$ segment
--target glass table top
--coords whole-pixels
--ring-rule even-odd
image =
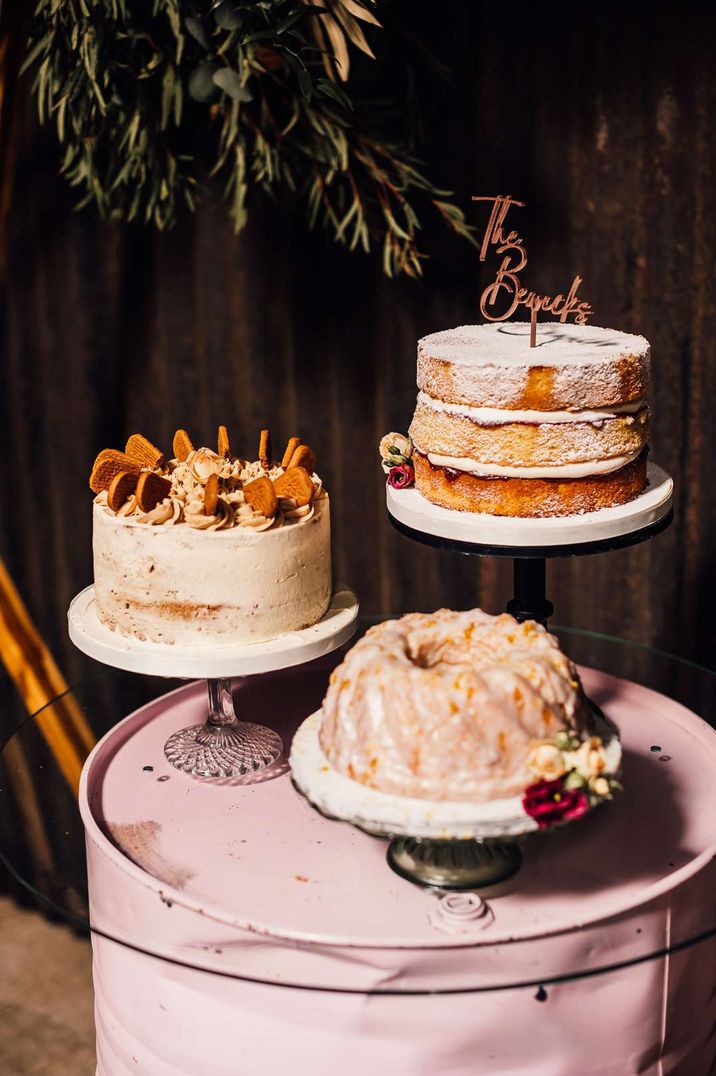
[[[150,932],[114,932],[105,922],[90,924],[84,830],[75,791],[79,768],[94,744],[132,711],[182,684],[178,681],[136,676],[86,660],[84,678],[64,694],[21,723],[0,751],[0,811],[11,812],[12,775],[32,782],[51,849],[51,869],[38,868],[20,842],[9,839],[7,825],[0,846],[0,862],[40,904],[80,929],[94,931],[131,948],[185,966],[275,986],[307,986],[299,978],[277,981],[254,964],[249,974],[231,965],[208,967],[204,955],[160,945]],[[690,662],[640,644],[581,630],[551,627],[574,662],[650,688],[678,702],[716,729],[716,673]],[[498,960],[484,961],[484,971],[472,977],[470,984],[423,992],[481,992],[612,974],[632,965],[662,959],[670,952],[703,944],[716,935],[716,899],[712,907],[702,909],[693,926],[672,946],[654,943],[652,934],[645,930],[643,944],[632,944],[627,958],[610,961],[603,951],[593,958],[576,946],[574,959],[565,968],[564,964],[501,968]],[[312,713],[320,704],[329,672],[344,654],[345,648],[333,655],[278,675],[289,677],[300,700],[299,719]],[[250,677],[251,698],[260,698],[265,676]],[[371,993],[421,993],[421,989],[404,989],[400,986],[367,990]],[[464,960],[469,961],[474,950],[466,940]],[[361,631],[380,618],[362,618]],[[479,948],[483,956],[491,943],[480,940]],[[78,716],[90,735],[78,733]],[[333,988],[340,992],[365,992],[340,986]],[[601,825],[608,826],[607,807]],[[287,782],[284,766],[278,776]],[[329,823],[356,832],[342,823]],[[411,884],[396,880],[399,887]],[[495,942],[493,958],[499,953]]]

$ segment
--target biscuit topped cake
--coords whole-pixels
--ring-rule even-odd
[[[466,326],[426,336],[418,344],[418,400],[411,428],[416,488],[432,503],[459,510],[510,516],[555,516],[592,511],[628,502],[645,489],[649,415],[646,400],[649,378],[650,347],[645,338],[595,326],[540,323],[535,348],[530,347],[530,324],[513,322]]]
[[[171,459],[141,435],[131,435],[123,452],[107,449],[97,456],[89,483],[95,497],[93,517],[95,600],[100,621],[121,635],[161,643],[210,645],[264,641],[318,622],[328,609],[332,593],[329,500],[315,471],[316,454],[296,436],[290,439],[280,460],[273,460],[268,431],[262,431],[257,460],[245,460],[232,453],[226,427],[219,427],[217,449],[193,446],[186,431],[176,431]]]

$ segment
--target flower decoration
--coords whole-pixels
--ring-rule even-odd
[[[394,432],[385,435],[382,439],[379,446],[379,454],[384,461],[393,457],[401,456],[403,461],[407,461],[411,459],[413,450],[412,440],[409,436]]]
[[[542,779],[550,781],[562,777],[565,772],[565,765],[562,752],[556,744],[548,742],[541,742],[531,749],[527,762],[531,769]]]
[[[387,477],[388,484],[394,488],[399,489],[408,488],[414,484],[414,468],[412,463],[413,445],[411,437],[395,432],[390,432],[382,438],[379,447],[382,468]]]
[[[589,810],[590,804],[587,796],[579,788],[566,788],[564,780],[560,777],[554,780],[540,780],[526,788],[522,801],[525,812],[536,821],[539,828],[546,828],[578,818]]]
[[[579,818],[593,806],[605,799],[611,799],[614,791],[621,788],[614,775],[606,772],[608,761],[601,737],[592,736],[583,741],[570,731],[562,730],[551,740],[535,741],[527,757],[527,764],[538,779],[524,790],[522,802],[525,813],[535,820],[539,828],[546,828]]]
[[[575,769],[586,778],[590,779],[597,778],[604,770],[606,766],[606,758],[600,737],[589,737],[579,748],[575,753],[574,758]]]
[[[399,489],[407,488],[413,485],[415,477],[413,467],[409,464],[401,464],[391,468],[388,473],[387,482],[392,488]]]
[[[197,481],[204,486],[212,473],[219,475],[226,460],[208,447],[200,447],[193,452],[189,466],[193,476]]]

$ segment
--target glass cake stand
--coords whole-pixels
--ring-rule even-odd
[[[98,617],[94,589],[91,585],[73,599],[68,612],[68,627],[71,640],[84,653],[98,661],[117,668],[145,675],[185,679],[200,677],[207,680],[208,712],[205,721],[175,731],[164,745],[165,757],[177,769],[197,777],[228,778],[258,773],[280,760],[284,744],[276,731],[255,722],[239,719],[235,711],[231,683],[233,677],[254,675],[283,669],[311,661],[343,645],[355,632],[358,613],[358,601],[351,589],[340,587],[334,592],[328,611],[319,622],[305,629],[289,632],[271,640],[251,644],[171,645],[124,637],[106,627]]]

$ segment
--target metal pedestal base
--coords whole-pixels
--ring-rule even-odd
[[[475,890],[492,886],[513,876],[522,865],[522,855],[519,845],[515,842],[456,840],[431,840],[408,837],[399,837],[392,840],[387,853],[388,865],[400,876],[420,886],[450,890]]]
[[[546,558],[515,558],[513,562],[514,596],[507,604],[506,611],[512,615],[519,621],[534,620],[544,626],[553,612],[553,605],[546,597]]]
[[[507,611],[519,621],[533,620],[546,625],[554,610],[545,593],[546,559],[589,555],[629,547],[645,541],[664,531],[672,522],[672,480],[651,462],[647,467],[648,485],[644,493],[628,504],[579,516],[527,519],[488,516],[447,510],[432,504],[421,496],[417,490],[386,490],[389,520],[400,533],[423,544],[471,556],[511,557],[514,562],[514,595],[507,605]]]

